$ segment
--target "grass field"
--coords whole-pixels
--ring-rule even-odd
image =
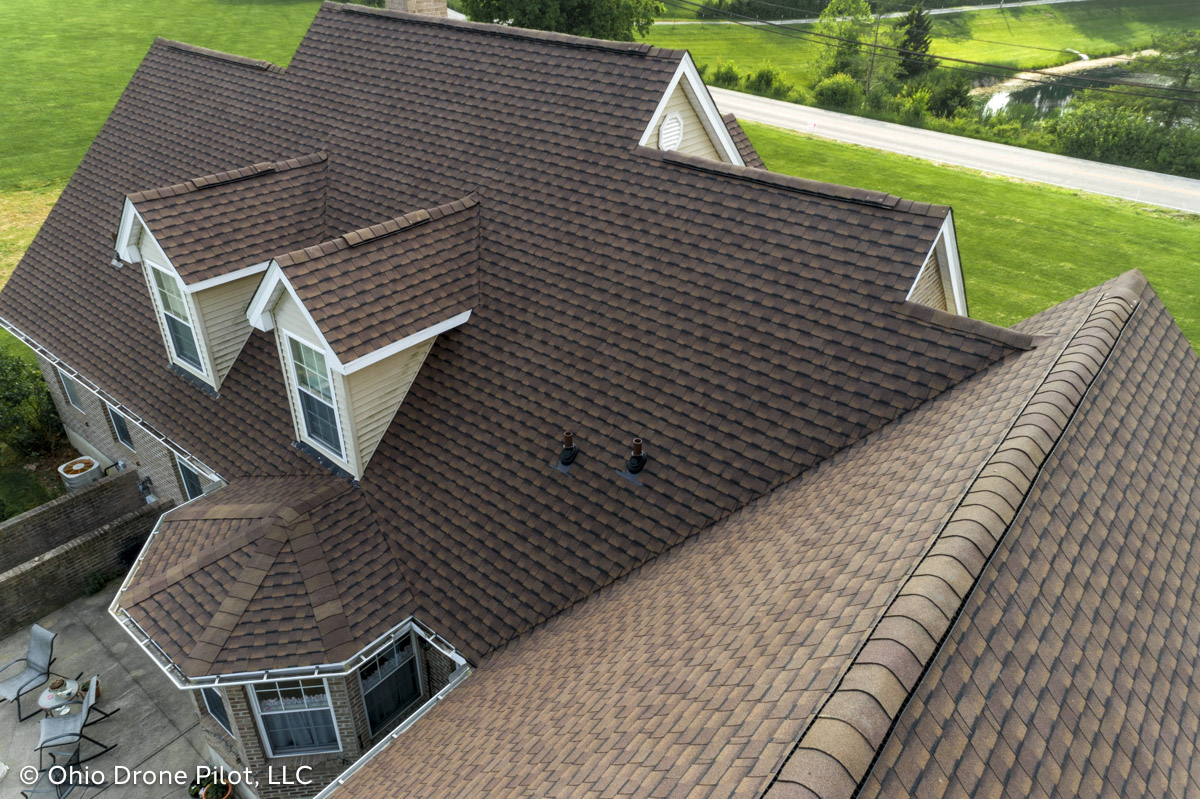
[[[319,7],[319,0],[133,0],[16,0],[0,4],[0,53],[4,53],[4,69],[0,71],[0,189],[36,186],[65,179],[72,173],[156,35],[286,64]]]
[[[1200,248],[1200,216],[1175,213],[1121,201],[1002,178],[744,122],[746,131],[771,170],[803,177],[886,191],[909,199],[952,205],[972,317],[1008,326],[1136,266],[1147,276],[1193,344],[1200,343],[1200,281],[1195,278]]]
[[[1030,6],[1000,10],[986,10],[934,16],[934,52],[948,56],[1027,69],[1062,64],[1077,58],[1064,50],[1069,48],[1091,55],[1109,55],[1148,47],[1154,33],[1200,27],[1200,3],[1195,0],[1141,0],[1135,4],[1124,0],[1090,0],[1083,2],[1049,6]],[[788,74],[793,82],[809,84],[821,45],[756,28],[719,24],[655,25],[644,39],[658,46],[690,50],[697,63],[714,65],[719,61],[733,61],[745,71],[768,61]],[[1028,45],[1057,51],[1022,49],[1011,44]]]

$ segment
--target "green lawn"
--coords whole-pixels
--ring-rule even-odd
[[[13,0],[0,3],[0,46],[4,67],[0,72],[0,189],[61,181],[72,173],[156,35],[286,65],[320,5],[318,0],[169,0]]]
[[[971,316],[1008,326],[1134,267],[1145,273],[1192,343],[1200,343],[1200,281],[1196,278],[1200,249],[1200,216],[1176,213],[1121,201],[1002,178],[790,132],[746,122],[745,129],[770,169],[796,176],[886,191],[906,198],[953,206]]]
[[[1023,49],[995,42],[1020,44],[1063,50],[1070,48],[1092,55],[1108,55],[1148,47],[1154,32],[1200,27],[1200,3],[1195,0],[1090,0],[1062,5],[976,11],[934,16],[934,52],[948,56],[1024,68],[1044,67],[1072,61],[1076,57],[1068,53]],[[821,45],[744,25],[720,24],[654,25],[645,40],[659,46],[689,50],[697,63],[714,65],[719,61],[733,61],[745,71],[768,61],[783,70],[794,82],[808,84]]]

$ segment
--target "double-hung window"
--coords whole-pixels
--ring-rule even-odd
[[[78,387],[74,379],[69,376],[60,369],[57,370],[64,390],[65,395],[71,405],[78,410],[83,411],[82,404],[78,394]]]
[[[117,439],[124,445],[132,450],[134,446],[125,417],[110,406],[108,406],[108,413]]]
[[[256,684],[250,688],[257,717],[270,757],[336,751],[341,749],[326,681],[317,678],[284,682]]]
[[[156,287],[164,322],[176,359],[203,373],[203,369],[194,328],[186,301],[175,277],[151,265],[150,270]]]
[[[204,699],[205,705],[209,713],[217,722],[222,728],[232,736],[233,732],[229,717],[220,692],[216,689],[206,687],[201,690]]]
[[[185,462],[177,458],[177,464],[185,491],[188,500],[194,499],[203,495],[203,491],[201,479],[199,473],[186,464]]]
[[[414,641],[411,634],[389,644],[387,648],[366,661],[359,669],[359,677],[363,698],[372,735],[378,734],[386,724],[419,699],[421,691]]]
[[[311,439],[338,457],[343,456],[336,409],[334,404],[331,380],[325,357],[321,352],[289,335],[287,339],[296,385],[304,432]]]

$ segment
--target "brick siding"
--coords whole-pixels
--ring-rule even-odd
[[[161,514],[174,504],[166,500],[160,500],[152,505],[141,505],[138,509],[43,554],[40,558],[27,562],[0,575],[0,636],[4,636],[52,612],[86,593],[92,575],[109,575],[114,579],[124,575]]]
[[[105,457],[111,463],[122,459],[142,477],[149,477],[152,481],[154,496],[182,503],[186,498],[174,451],[131,419],[126,420],[133,446],[133,450],[117,440],[105,402],[80,382],[75,383],[82,410],[72,405],[66,397],[58,371],[53,364],[39,355],[38,363],[66,430],[84,441]],[[201,475],[203,485],[212,482],[196,464],[191,464]]]
[[[79,490],[62,496],[20,515],[0,523],[0,573],[6,572],[45,552],[144,506],[145,502],[138,488],[138,477],[132,472],[113,474]]]

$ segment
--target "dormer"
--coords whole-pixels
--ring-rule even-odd
[[[674,75],[653,114],[639,142],[643,146],[744,166],[744,162],[730,133],[696,68],[689,54],[685,53]]]
[[[952,213],[948,212],[945,220],[906,299],[930,307],[964,316],[968,314],[962,270],[955,234]]]
[[[288,161],[258,164],[127,196],[116,243],[117,258],[142,268],[171,368],[217,391],[252,330],[244,312],[269,265],[269,255],[321,241],[324,231],[325,154],[319,153]]]
[[[380,441],[403,402],[437,336],[467,322],[478,299],[476,263],[477,204],[471,197],[431,209],[415,212],[273,259],[246,313],[250,324],[263,331],[274,330],[297,442],[302,448],[356,479],[361,478]]]

